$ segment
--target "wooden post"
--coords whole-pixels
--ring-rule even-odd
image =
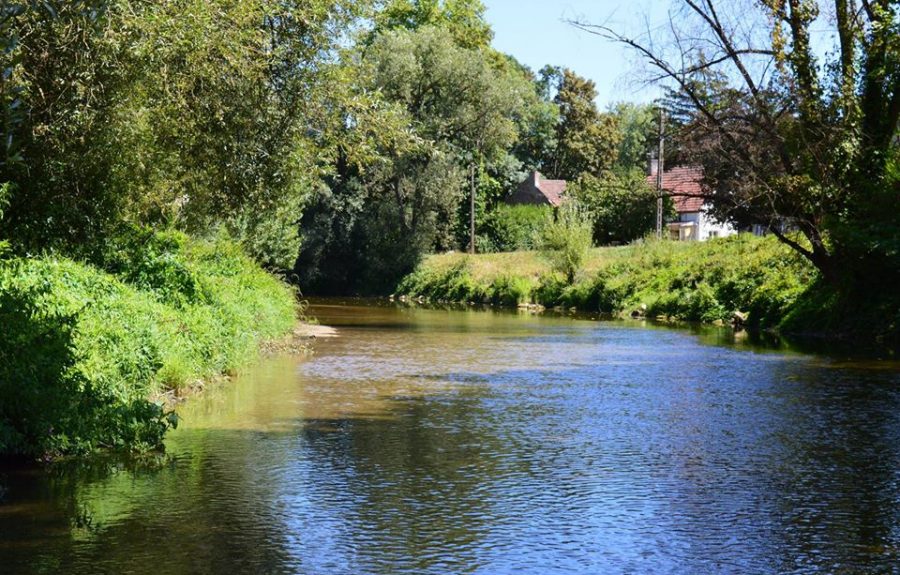
[[[661,239],[663,235],[662,229],[663,227],[663,183],[664,161],[665,127],[665,112],[663,108],[660,108],[659,125],[659,134],[658,153],[656,186],[657,194],[657,203],[656,226],[657,238]]]

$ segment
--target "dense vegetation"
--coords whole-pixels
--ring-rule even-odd
[[[164,432],[178,420],[152,397],[168,392],[179,392],[197,380],[232,372],[254,358],[260,340],[279,337],[291,329],[296,318],[293,292],[277,279],[263,271],[229,240],[194,241],[179,233],[136,233],[125,242],[110,247],[106,270],[58,256],[6,259],[0,263],[0,384],[0,453],[52,454],[88,451],[97,447],[142,449],[158,447]]]
[[[488,303],[507,305],[531,303],[619,315],[636,315],[674,320],[713,322],[731,322],[736,311],[743,315],[748,327],[760,329],[780,328],[789,331],[800,331],[815,320],[807,314],[820,314],[822,307],[810,308],[810,297],[821,292],[814,289],[817,276],[814,269],[776,239],[742,235],[701,243],[648,242],[629,246],[592,249],[571,281],[549,260],[534,252],[482,255],[448,254],[431,256],[399,285],[398,294],[426,298],[432,301]],[[861,318],[856,328],[891,338],[900,322],[895,307],[894,316]]]

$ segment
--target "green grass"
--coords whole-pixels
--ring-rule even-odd
[[[572,284],[551,271],[550,263],[537,252],[520,252],[471,256],[456,253],[431,256],[398,286],[397,293],[440,301],[492,303],[496,304],[533,303],[551,307],[559,306],[624,315],[637,311],[650,316],[677,320],[711,322],[730,320],[735,311],[746,313],[751,327],[770,328],[778,326],[799,299],[815,282],[817,276],[813,269],[787,248],[774,239],[742,235],[701,243],[687,243],[650,241],[629,246],[593,249]]]
[[[191,382],[233,372],[255,359],[260,342],[286,334],[296,322],[296,303],[292,289],[257,266],[230,240],[198,241],[177,233],[135,232],[112,244],[105,260],[98,267],[56,256],[10,259],[0,262],[0,428],[0,453],[35,455],[78,453],[101,448],[144,450],[159,447],[165,431],[177,423],[176,417],[151,398],[168,391],[178,391]]]

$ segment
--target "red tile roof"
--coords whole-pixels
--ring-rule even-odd
[[[673,199],[677,213],[701,212],[704,200],[701,196],[703,192],[702,183],[703,173],[702,168],[693,166],[683,166],[664,171],[662,188]],[[657,178],[655,174],[647,176],[647,182],[655,188]]]
[[[552,206],[557,207],[561,205],[567,186],[567,182],[564,180],[546,180],[541,178],[537,187],[544,195]]]

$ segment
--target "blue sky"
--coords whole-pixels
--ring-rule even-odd
[[[647,29],[659,30],[662,38],[668,36],[668,14],[673,4],[668,0],[482,0],[487,8],[486,16],[495,33],[494,47],[513,56],[536,71],[548,64],[565,66],[596,82],[598,91],[597,103],[602,109],[617,101],[650,102],[661,94],[659,87],[647,86],[640,81],[640,73],[649,70],[647,65],[636,58],[635,54],[622,46],[575,28],[565,20],[576,20],[607,25],[627,35],[646,38]],[[824,11],[812,29],[812,42],[821,64],[825,56],[835,45],[835,30],[831,17]],[[739,28],[745,25],[752,27],[753,18],[744,16],[760,13],[751,9],[747,12],[735,12],[728,15]],[[760,68],[771,71],[770,67]]]
[[[641,64],[623,47],[582,31],[565,22],[567,18],[599,23],[607,23],[626,30],[641,29],[645,14],[651,18],[664,16],[668,2],[632,0],[483,0],[487,8],[487,19],[495,31],[494,47],[513,56],[536,71],[546,64],[560,65],[570,68],[580,75],[594,80],[598,89],[598,105],[602,108],[616,101],[650,101],[659,94],[658,89],[642,86],[634,72]]]

